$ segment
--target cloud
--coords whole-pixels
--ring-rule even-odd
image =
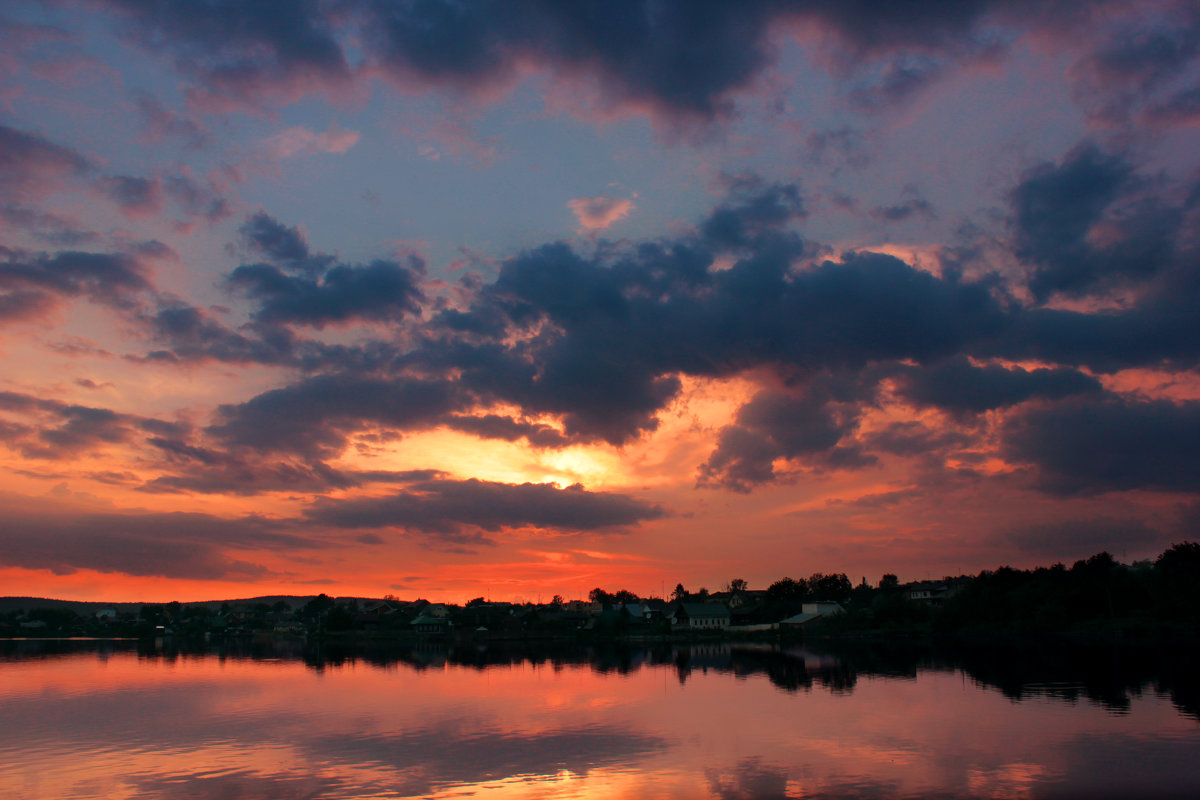
[[[961,357],[922,367],[905,369],[901,394],[919,405],[933,405],[952,412],[975,413],[1016,405],[1034,398],[1054,399],[1083,394],[1095,394],[1103,391],[1100,382],[1090,375],[1068,368],[1039,368],[1031,371],[1020,367],[1008,368],[992,364],[977,367]]]
[[[628,216],[636,207],[632,199],[600,196],[591,198],[583,197],[570,200],[567,204],[578,219],[581,229],[588,231],[604,230]]]
[[[646,243],[581,255],[564,244],[546,245],[504,261],[494,282],[469,289],[467,308],[442,310],[415,328],[408,348],[382,345],[379,354],[341,352],[317,355],[312,367],[353,373],[363,358],[371,361],[371,377],[312,378],[221,412],[226,421],[216,426],[234,441],[311,453],[344,446],[347,434],[369,424],[424,428],[439,424],[463,427],[461,412],[468,406],[516,405],[528,416],[551,415],[561,420],[561,436],[540,433],[542,443],[603,440],[617,445],[657,427],[657,415],[680,391],[679,373],[702,377],[730,376],[757,367],[812,371],[857,369],[877,360],[942,358],[1002,329],[1007,318],[987,285],[941,279],[881,254],[850,253],[840,262],[804,263],[817,249],[784,229],[802,205],[796,187],[770,185],[753,192],[742,182],[733,201],[721,204],[695,235],[674,242]],[[234,279],[262,303],[254,318],[261,322],[320,322],[353,316],[367,320],[400,315],[386,292],[362,293],[366,307],[333,304],[341,285],[328,280],[293,279],[277,268],[254,264],[234,272]],[[228,332],[203,325],[199,312],[180,310],[177,326],[218,343],[230,339]],[[266,226],[264,242],[287,245],[287,259],[303,262],[308,251],[285,229]],[[745,256],[727,269],[710,270],[718,251],[735,244]],[[395,408],[413,407],[413,414],[393,413],[364,397],[393,398]],[[245,358],[247,340],[233,338],[230,352]],[[401,396],[421,388],[413,406]],[[298,344],[285,339],[288,352]]]
[[[145,357],[165,361],[214,360],[294,366],[304,376],[241,403],[222,406],[197,445],[231,455],[226,467],[180,467],[150,489],[221,492],[240,470],[263,468],[254,492],[287,486],[353,485],[363,478],[323,470],[358,437],[444,428],[546,448],[599,441],[620,445],[652,432],[688,378],[749,377],[759,388],[725,429],[700,471],[700,484],[747,491],[801,469],[858,469],[875,463],[876,453],[922,458],[931,469],[969,444],[982,454],[998,445],[976,429],[972,415],[994,411],[1000,446],[1017,463],[1038,463],[1016,422],[1106,397],[1095,374],[1139,366],[1190,366],[1200,361],[1200,283],[1181,243],[1163,251],[1152,266],[1124,273],[1124,285],[1138,289],[1122,306],[1066,309],[1032,303],[1006,278],[991,273],[970,281],[956,268],[937,275],[878,252],[846,252],[837,258],[791,229],[807,212],[800,188],[743,175],[723,178],[727,193],[694,229],[666,239],[577,248],[558,241],[506,258],[491,282],[472,277],[457,287],[454,306],[421,294],[418,262],[347,265],[313,250],[301,232],[260,212],[247,219],[240,232],[247,251],[263,260],[234,269],[227,284],[251,302],[251,324],[232,331],[211,312],[166,299],[142,322],[166,348]],[[1178,219],[1187,203],[1168,202],[1155,191],[1177,192],[1178,186],[1144,181],[1126,159],[1086,145],[1026,173],[1013,193],[1015,248],[1027,262],[1084,298],[1108,284],[1102,280],[1059,281],[1080,247],[1116,262],[1123,231],[1156,229],[1154,218]],[[949,412],[961,432],[858,427],[875,405],[896,400]],[[361,323],[392,323],[397,335],[342,345],[303,337],[292,329]],[[1057,228],[1037,219],[1041,206],[1057,221]],[[1029,359],[1047,364],[1034,368],[1013,365]]]
[[[83,512],[70,515],[55,511],[30,512],[10,510],[0,522],[0,564],[27,569],[44,569],[63,576],[84,569],[132,575],[190,579],[252,579],[269,574],[265,567],[225,556],[226,548],[254,551],[289,551],[320,548],[321,543],[275,530],[277,526],[258,518],[227,519],[199,513],[101,513]]]
[[[1109,34],[1096,49],[1077,61],[1069,72],[1074,81],[1073,98],[1085,108],[1091,121],[1101,125],[1125,125],[1133,118],[1143,123],[1174,125],[1186,121],[1186,117],[1162,111],[1178,105],[1194,88],[1176,89],[1180,80],[1187,80],[1189,71],[1200,61],[1200,13],[1187,3],[1158,5],[1154,14],[1124,19],[1110,26]]]
[[[1050,492],[1068,494],[1144,489],[1164,491],[1191,492],[1200,484],[1200,462],[1195,455],[1200,449],[1200,401],[1176,403],[1164,400],[1146,400],[1101,396],[1080,398],[1051,406],[1031,408],[1011,418],[1005,423],[1003,451],[1006,459],[1035,466],[1038,485]]]
[[[1056,293],[1077,297],[1093,291],[1144,280],[1173,265],[1183,220],[1182,209],[1157,197],[1141,195],[1132,164],[1123,155],[1105,153],[1088,141],[1072,149],[1059,164],[1043,163],[1029,170],[1012,194],[1015,222],[1015,253],[1034,268],[1028,286],[1040,301]]]
[[[248,218],[238,230],[250,250],[264,257],[269,261],[283,267],[301,271],[322,270],[325,264],[312,265],[312,257],[305,236],[295,227],[287,227],[264,212],[259,211]]]
[[[637,1],[602,4],[474,3],[465,6],[433,1],[415,7],[373,2],[365,6],[366,41],[369,52],[395,80],[407,85],[442,87],[473,93],[513,83],[522,64],[531,64],[567,81],[577,76],[595,81],[604,105],[651,107],[670,117],[710,120],[731,115],[733,93],[748,88],[775,56],[766,36],[769,22],[775,12],[767,4],[680,6]]]
[[[10,425],[0,433],[0,441],[31,458],[57,459],[132,441],[145,434],[159,434],[176,430],[175,424],[155,419],[117,412],[107,409],[66,403],[14,392],[0,392],[0,412],[22,416],[28,421],[18,425]]]
[[[76,251],[62,251],[53,255],[28,253],[0,247],[0,308],[10,308],[10,318],[28,318],[32,311],[21,311],[22,303],[43,313],[57,307],[64,299],[80,297],[118,309],[132,310],[140,301],[140,295],[153,289],[142,263],[133,256],[120,253],[107,254]]]
[[[96,184],[104,195],[117,204],[121,211],[131,218],[139,218],[155,215],[161,212],[163,205],[162,190],[158,180],[127,176],[102,177]]]
[[[519,528],[536,528],[561,533],[618,529],[666,516],[664,509],[621,494],[588,491],[578,484],[563,489],[553,484],[507,484],[474,479],[456,480],[441,479],[413,484],[403,491],[386,496],[345,499],[319,499],[305,514],[313,522],[345,528],[396,528],[440,536],[456,536],[468,529],[492,533]]]
[[[936,219],[937,215],[931,203],[922,196],[915,186],[909,184],[904,187],[902,201],[896,204],[885,206],[876,206],[871,209],[871,216],[877,219],[888,222],[902,222],[915,217],[922,217],[928,220]]]
[[[995,532],[989,538],[992,543],[1044,558],[1069,558],[1083,554],[1093,554],[1105,551],[1116,553],[1119,558],[1128,547],[1138,551],[1162,550],[1168,543],[1168,536],[1148,525],[1141,519],[1119,519],[1101,517],[1095,518],[1028,525]]]
[[[143,121],[144,128],[143,141],[150,143],[156,143],[169,138],[177,138],[189,149],[198,150],[208,146],[211,137],[207,129],[196,120],[172,110],[147,93],[139,92],[135,98],[136,107]]]
[[[776,183],[765,185],[755,176],[739,176],[728,180],[730,200],[718,206],[701,225],[701,231],[707,239],[718,246],[737,247],[748,245],[755,238],[769,231],[774,232],[789,221],[805,218],[807,214],[803,198],[797,185]]]
[[[318,375],[284,388],[269,391],[241,404],[220,406],[218,423],[208,429],[211,436],[230,445],[294,453],[313,458],[339,454],[350,434],[367,426],[401,429],[423,428],[434,425],[441,416],[461,409],[469,402],[462,390],[445,381],[413,379],[386,380],[374,377]]]
[[[287,275],[279,268],[265,264],[244,265],[237,268],[228,276],[227,286],[260,303],[252,315],[256,322],[309,325],[317,327],[356,320],[398,321],[406,314],[419,314],[424,296],[419,284],[425,264],[415,256],[409,256],[404,264],[394,261],[377,260],[365,265],[334,265],[318,279]]]
[[[0,205],[0,222],[5,226],[25,230],[41,241],[58,247],[77,248],[81,246],[93,244],[102,238],[98,233],[88,230],[77,220],[61,214],[21,204],[10,203]]]
[[[474,435],[481,438],[501,439],[507,441],[514,441],[524,438],[532,447],[560,448],[569,444],[569,440],[558,430],[546,425],[516,420],[510,417],[494,414],[450,416],[442,422],[446,427]]]
[[[334,125],[321,134],[303,126],[294,126],[268,138],[263,143],[263,148],[270,158],[281,160],[298,155],[307,155],[319,153],[343,154],[353,147],[360,139],[360,132],[345,130]]]
[[[260,110],[264,101],[289,102],[311,92],[343,89],[350,81],[351,71],[333,28],[333,20],[324,15],[320,4],[306,0],[280,5],[269,0],[217,0],[203,5],[181,4],[165,0],[102,0],[103,4],[126,20],[130,40],[156,51],[173,55],[175,68],[193,82],[186,92],[189,102],[201,108]]]
[[[153,314],[142,319],[153,339],[168,346],[168,350],[151,351],[144,359],[152,361],[189,362],[212,360],[234,363],[278,364],[291,362],[295,354],[295,339],[283,330],[267,336],[250,337],[229,329],[207,312],[179,301],[167,301]]]
[[[774,463],[781,459],[800,459],[807,465],[822,468],[860,468],[874,463],[875,459],[864,451],[852,440],[859,421],[862,397],[841,398],[852,402],[841,403],[829,381],[815,380],[809,382],[804,393],[768,390],[758,394],[738,410],[735,423],[720,431],[716,449],[700,470],[699,484],[747,492],[754,487],[778,479]]]
[[[86,176],[95,169],[93,162],[71,149],[54,143],[39,135],[0,125],[0,187],[10,198],[42,195],[68,179]]]

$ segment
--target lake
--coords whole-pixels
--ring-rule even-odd
[[[501,645],[315,648],[288,642],[245,643],[189,653],[162,643],[0,641],[0,796],[7,798],[126,798],[208,800],[434,797],[531,798],[1200,797],[1200,662],[1195,653],[1067,648],[953,648],[883,646],[636,645],[528,647]]]

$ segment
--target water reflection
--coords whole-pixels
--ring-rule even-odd
[[[736,644],[635,646],[619,643],[590,647],[544,645],[317,647],[290,641],[246,642],[196,651],[168,642],[9,642],[0,644],[0,794],[7,797],[229,798],[441,797],[484,793],[491,797],[912,797],[1179,796],[1200,787],[1195,755],[1200,739],[1196,654],[1052,647],[1033,650],[856,645],[784,648]]]

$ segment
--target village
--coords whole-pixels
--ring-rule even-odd
[[[793,638],[810,635],[868,637],[948,636],[974,638],[1064,635],[1129,642],[1197,639],[1200,592],[1200,544],[1186,542],[1169,547],[1156,560],[1122,564],[1105,552],[1077,562],[1025,570],[1002,567],[975,575],[901,583],[894,574],[886,574],[873,586],[864,578],[855,586],[844,573],[815,573],[807,578],[781,578],[764,589],[751,588],[744,579],[731,579],[720,591],[688,590],[679,583],[669,597],[640,597],[627,590],[593,589],[586,599],[565,599],[557,594],[545,603],[492,601],[480,595],[461,605],[418,599],[311,596],[276,596],[191,603],[106,603],[0,597],[0,638],[174,638],[206,642],[238,638],[297,638],[311,640],[471,641],[521,640]]]
[[[680,584],[670,598],[638,597],[629,591],[593,589],[587,599],[565,600],[556,594],[548,603],[492,602],[480,596],[462,605],[400,599],[390,594],[380,599],[346,597],[267,597],[233,601],[154,604],[111,604],[55,602],[51,607],[13,609],[0,615],[0,637],[79,636],[174,636],[215,638],[244,636],[427,639],[498,639],[589,636],[661,637],[666,636],[758,636],[799,631],[810,623],[844,613],[844,604],[854,595],[888,593],[907,603],[936,604],[953,595],[962,580],[922,581],[900,586],[890,574],[875,588],[862,584],[854,590],[844,574],[826,576],[819,573],[806,580],[782,579],[766,589],[749,589],[744,580],[735,579],[723,590],[709,593],[705,588],[689,594]]]

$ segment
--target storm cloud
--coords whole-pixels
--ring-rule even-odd
[[[662,508],[622,494],[589,491],[578,485],[561,488],[553,484],[508,484],[474,479],[464,480],[441,479],[412,484],[402,492],[380,497],[362,497],[344,500],[319,499],[306,514],[312,521],[344,528],[378,528],[391,527],[440,536],[459,534],[464,529],[476,529],[491,533],[515,528],[539,528],[561,533],[625,528],[666,515]]]
[[[274,530],[271,524],[258,518],[226,519],[198,513],[81,513],[69,516],[43,512],[27,514],[13,511],[0,520],[0,563],[21,568],[47,570],[63,576],[84,569],[141,576],[200,579],[254,579],[269,572],[260,565],[226,556],[227,548],[252,551],[308,549],[321,547],[319,542]]]

